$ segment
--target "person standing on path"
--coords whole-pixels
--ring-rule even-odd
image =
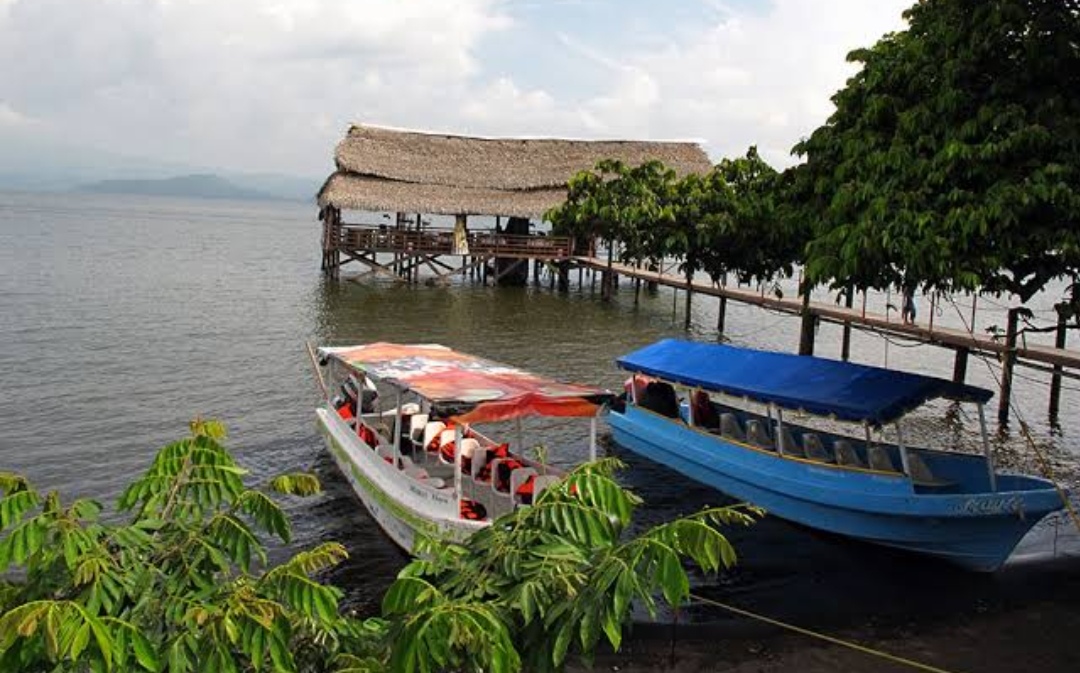
[[[916,316],[916,307],[914,297],[914,288],[909,286],[904,288],[903,296],[902,315],[904,325],[915,324]]]

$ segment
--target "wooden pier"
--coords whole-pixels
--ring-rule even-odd
[[[719,299],[721,303],[720,324],[724,321],[723,306],[729,300],[757,306],[792,315],[801,315],[810,329],[802,329],[799,352],[803,354],[813,354],[813,321],[817,320],[904,337],[927,344],[950,348],[956,352],[953,379],[962,383],[966,375],[967,361],[971,353],[994,356],[1002,362],[1002,376],[999,400],[999,421],[1007,423],[1014,366],[1018,364],[1048,372],[1052,374],[1050,416],[1056,417],[1061,377],[1080,378],[1080,351],[1066,349],[1064,339],[1059,337],[1056,346],[1017,343],[1018,309],[1009,310],[1008,325],[1005,340],[999,340],[990,336],[953,328],[924,324],[906,324],[892,320],[888,316],[836,304],[776,297],[769,294],[741,288],[719,287],[711,283],[695,282],[688,286],[685,278],[616,263],[612,265],[613,272],[619,275]],[[578,256],[572,261],[580,267],[605,272],[608,267],[607,262],[599,258]],[[847,335],[845,335],[844,360],[847,354]]]
[[[529,262],[554,263],[568,263],[574,253],[572,240],[568,237],[513,234],[492,230],[464,231],[459,235],[451,228],[426,227],[420,230],[378,225],[340,224],[329,231],[324,241],[324,269],[332,276],[338,276],[340,268],[347,263],[356,262],[368,269],[350,278],[357,279],[378,275],[400,282],[416,282],[419,278],[418,270],[425,267],[432,272],[429,278],[435,282],[448,282],[453,276],[479,273],[486,282],[490,272],[495,282],[515,273],[527,272]],[[461,263],[455,266],[441,258],[451,256],[460,257]],[[391,261],[378,261],[378,254],[392,255]]]

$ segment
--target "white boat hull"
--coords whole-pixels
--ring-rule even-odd
[[[359,498],[376,522],[392,541],[407,552],[412,553],[418,532],[437,539],[459,542],[488,524],[481,521],[466,520],[460,517],[457,497],[452,487],[435,488],[411,478],[387,462],[359,438],[353,430],[336,415],[320,407],[317,411],[319,427],[331,455]]]

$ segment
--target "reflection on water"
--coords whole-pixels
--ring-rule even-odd
[[[313,209],[304,205],[84,196],[51,203],[48,195],[0,195],[0,371],[4,372],[0,407],[0,468],[25,472],[42,488],[112,500],[161,445],[179,436],[195,414],[223,418],[232,432],[231,444],[256,482],[284,470],[313,469],[327,488],[317,499],[288,501],[295,528],[294,548],[339,539],[350,549],[350,561],[334,574],[358,611],[372,611],[405,559],[371,521],[329,460],[316,433],[313,410],[319,397],[303,343],[338,344],[376,341],[435,342],[552,377],[618,388],[624,377],[612,364],[615,357],[664,336],[682,336],[682,300],[664,290],[635,302],[628,284],[612,304],[601,304],[586,285],[562,296],[545,288],[495,288],[465,283],[440,287],[325,282],[318,273],[318,228]],[[767,519],[750,529],[730,531],[743,563],[720,579],[697,578],[698,592],[731,598],[781,617],[807,611],[843,624],[890,610],[903,614],[967,610],[974,600],[1004,600],[1020,577],[1052,572],[1045,562],[1024,563],[991,579],[959,572],[947,566]],[[604,448],[629,463],[621,478],[649,503],[637,525],[646,525],[725,501],[723,495],[606,443]],[[1054,436],[1045,422],[1045,386],[1026,378],[1016,381],[1016,399],[1055,470],[1076,487],[1080,447],[1070,421]],[[729,303],[727,329],[737,344],[791,351],[798,342],[798,320]],[[973,451],[981,451],[973,411],[941,403],[918,411],[907,429],[916,445],[944,436]],[[586,456],[588,423],[529,421],[528,436],[551,447],[551,462],[570,466]],[[890,347],[890,366],[948,375],[952,353],[929,347]],[[1067,528],[1050,523],[1024,544],[1021,560],[1046,557],[1048,550],[1080,547]],[[1038,473],[1036,462],[1015,429],[993,437],[994,451],[1003,465]],[[690,338],[715,340],[716,303],[696,300]],[[853,360],[882,365],[885,345],[879,336],[856,333],[852,343]],[[835,357],[839,352],[839,327],[821,326],[817,354]],[[1061,418],[1076,419],[1080,395],[1065,387]],[[970,382],[993,387],[990,370],[972,360]],[[715,619],[716,613],[694,610],[693,618]],[[496,428],[508,440],[514,433]]]

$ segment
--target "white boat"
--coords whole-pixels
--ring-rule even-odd
[[[518,369],[454,351],[442,345],[375,344],[319,348],[319,375],[328,403],[317,410],[319,426],[333,458],[373,518],[397,545],[411,552],[416,533],[458,542],[516,507],[527,504],[560,475],[559,471],[524,456],[520,419],[526,416],[582,417],[590,419],[589,456],[596,458],[596,418],[612,397],[607,390],[550,380]],[[517,421],[517,452],[478,431],[477,424]]]

